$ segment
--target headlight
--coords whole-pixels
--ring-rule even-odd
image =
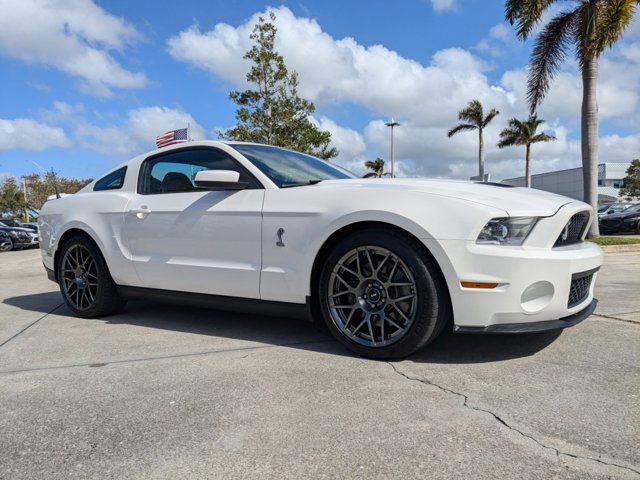
[[[504,217],[500,218],[495,218],[489,221],[482,229],[476,241],[476,244],[506,245],[517,246],[521,245],[527,237],[537,221],[539,217]]]

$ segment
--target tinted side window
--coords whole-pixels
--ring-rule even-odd
[[[127,167],[123,167],[115,171],[102,178],[95,183],[93,190],[96,191],[108,190],[119,189],[123,186]]]
[[[169,153],[146,160],[142,166],[138,189],[140,194],[152,194],[186,192],[198,190],[195,185],[194,180],[197,172],[203,170],[230,170],[238,172],[240,176],[239,181],[249,183],[248,189],[261,188],[256,180],[239,164],[225,152],[215,149],[188,149]]]

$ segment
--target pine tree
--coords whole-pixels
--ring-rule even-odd
[[[336,148],[330,146],[331,133],[318,128],[309,117],[316,111],[313,103],[300,97],[298,93],[298,77],[296,71],[289,73],[283,58],[275,49],[275,41],[277,30],[274,24],[276,18],[273,12],[269,12],[269,22],[260,16],[250,38],[254,41],[254,45],[243,57],[253,63],[246,77],[248,83],[253,85],[255,89],[230,92],[230,99],[240,107],[236,111],[236,126],[220,134],[224,139],[261,143],[283,147],[325,159],[335,157],[338,153]]]

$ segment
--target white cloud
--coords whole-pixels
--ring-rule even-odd
[[[133,27],[122,19],[112,15],[90,0],[4,0],[0,17],[0,53],[30,63],[42,64],[54,67],[79,79],[79,88],[87,93],[98,96],[109,96],[112,88],[140,88],[146,85],[147,80],[144,74],[131,72],[122,67],[109,52],[113,50],[122,50],[126,45],[139,39],[139,35]]]
[[[331,132],[331,145],[338,149],[339,155],[331,161],[343,166],[351,171],[362,174],[364,169],[363,164],[368,158],[366,152],[366,145],[363,136],[357,131],[339,125],[332,120],[326,117],[321,117],[319,121],[314,121],[321,129]]]
[[[43,150],[50,147],[69,147],[71,143],[62,128],[52,126],[30,119],[19,118],[11,120],[7,119],[0,119],[0,150],[12,150],[16,149],[33,150]]]
[[[183,128],[189,125],[191,136],[197,140],[205,138],[205,131],[195,120],[191,115],[181,110],[158,106],[136,108],[129,111],[127,117],[122,123],[102,126],[85,122],[79,123],[76,129],[76,136],[81,139],[86,147],[111,155],[123,156],[137,154],[155,147],[155,137],[172,129]]]
[[[366,46],[359,44],[352,38],[335,39],[325,32],[314,19],[296,17],[286,6],[274,9],[278,31],[276,47],[289,67],[299,73],[301,94],[321,107],[334,104],[356,104],[367,110],[374,118],[361,133],[346,129],[346,133],[330,123],[328,119],[321,120],[345,151],[339,160],[357,165],[363,158],[389,157],[389,132],[383,120],[395,116],[403,125],[396,130],[396,154],[399,172],[414,175],[430,175],[468,177],[477,172],[477,137],[470,132],[448,139],[445,132],[457,122],[457,113],[470,99],[478,98],[487,108],[495,107],[502,113],[486,131],[486,162],[494,178],[517,176],[522,172],[522,153],[517,149],[497,150],[498,133],[510,117],[526,117],[528,110],[526,99],[526,67],[504,72],[499,82],[492,84],[487,75],[489,64],[466,49],[450,48],[436,52],[427,64],[422,64],[379,45]],[[249,36],[261,12],[236,27],[221,22],[206,32],[194,25],[169,39],[167,46],[172,57],[239,88],[245,87],[245,75],[250,65],[241,56],[252,46]],[[581,101],[581,79],[570,63],[556,78],[538,114],[550,122],[549,129],[559,137],[556,143],[536,146],[534,152],[534,172],[544,168],[567,168],[579,164],[579,146],[575,140],[579,132],[569,131],[563,123],[570,119],[572,127],[579,118]],[[599,104],[602,119],[627,119],[638,109],[640,84],[640,65],[631,63],[624,57],[634,53],[622,52],[602,59],[599,87]],[[499,49],[514,48],[515,42],[511,29],[502,23],[492,27],[485,38]],[[365,147],[358,141],[342,140],[349,137],[363,139]],[[626,140],[613,137],[607,140],[613,144]],[[610,152],[603,147],[603,159]]]
[[[483,98],[495,97],[483,72],[487,65],[464,49],[452,48],[435,53],[429,66],[424,66],[380,45],[364,47],[351,38],[336,40],[322,30],[315,20],[295,17],[287,7],[276,8],[278,34],[276,47],[283,55],[288,65],[300,74],[300,94],[318,103],[352,102],[363,105],[375,114],[416,116],[432,122],[439,121],[433,115],[460,106],[460,98],[467,100],[476,96]],[[209,32],[203,32],[195,25],[168,40],[168,51],[175,58],[240,87],[245,86],[245,75],[250,65],[242,57],[252,44],[249,35],[260,14],[256,14],[244,24],[236,28],[226,24],[218,24]]]
[[[453,11],[457,10],[458,6],[458,2],[455,0],[430,0],[433,9],[437,12]]]

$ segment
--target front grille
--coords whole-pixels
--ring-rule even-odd
[[[574,274],[572,276],[568,301],[568,308],[571,308],[580,304],[588,297],[593,277],[597,269]]]
[[[581,242],[582,238],[590,217],[589,212],[583,211],[585,212],[579,212],[573,215],[568,222],[562,232],[557,239],[554,245],[556,247],[568,245]]]

